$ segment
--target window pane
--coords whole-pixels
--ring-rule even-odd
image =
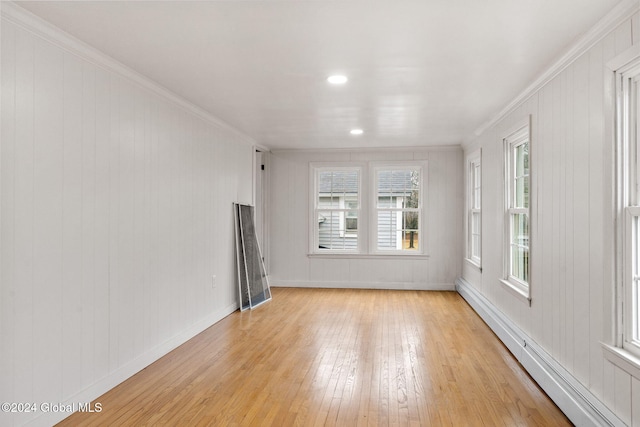
[[[481,201],[480,164],[476,163],[472,163],[472,177],[471,188],[472,196],[471,207],[474,209],[480,209]]]
[[[338,203],[339,199],[347,197],[357,200],[358,196],[358,171],[352,170],[354,171],[320,171],[318,174],[318,197],[320,198],[324,197],[329,199],[332,204]]]
[[[317,175],[316,202],[317,214],[317,233],[318,249],[343,250],[356,250],[358,246],[357,222],[359,202],[359,170],[318,170]]]
[[[318,245],[318,249],[349,250],[353,250],[357,249],[358,234],[357,233],[357,211],[350,213],[345,213],[345,211],[320,211],[318,217],[319,226]]]
[[[474,160],[471,162],[470,173],[471,179],[469,183],[469,206],[468,233],[468,257],[478,262],[480,258],[480,225],[481,193],[481,175],[480,160]]]
[[[393,183],[392,175],[392,171],[379,171],[377,175],[377,192],[378,196],[377,203],[379,207],[392,207]]]
[[[396,202],[396,198],[388,197],[380,197],[378,200],[378,207],[381,208],[395,208],[397,204]]]
[[[407,196],[405,200],[405,208],[418,208],[419,204],[419,188],[420,176],[418,170],[413,170],[408,172],[409,176]]]
[[[419,224],[418,219],[418,212],[417,212],[411,211],[413,212],[404,212],[403,215],[403,229],[408,230],[412,230],[417,231],[418,229]]]
[[[347,232],[352,233],[357,232],[358,226],[358,220],[357,211],[350,211],[346,212],[345,224],[345,228]]]
[[[414,250],[418,250],[418,240],[419,218],[418,212],[403,212],[403,249]]]
[[[528,249],[516,246],[511,246],[511,275],[528,284],[529,266],[528,267],[529,260],[529,254]]]
[[[530,143],[526,142],[515,147],[515,177],[519,177],[529,175],[529,144]]]
[[[515,179],[515,203],[514,207],[519,208],[529,208],[529,176],[525,176]]]
[[[480,234],[481,220],[481,216],[480,212],[472,212],[471,215],[470,227],[471,243],[471,257],[480,258]]]
[[[528,215],[524,214],[511,214],[512,221],[511,228],[512,231],[511,236],[511,244],[529,247],[529,232]]]
[[[471,243],[472,251],[471,256],[477,258],[481,257],[480,256],[480,236],[476,234],[473,234],[472,237],[472,245]]]
[[[337,249],[335,239],[339,230],[339,216],[338,212],[332,211],[324,211],[319,214],[319,248],[324,249]]]
[[[514,187],[511,191],[514,198],[512,205],[513,207],[524,208],[529,208],[529,146],[528,141],[515,147],[514,148],[514,174],[513,178],[514,182]]]
[[[397,215],[396,212],[390,211],[379,211],[377,219],[378,239],[378,249],[387,250],[392,249],[396,249],[399,244],[398,239]]]
[[[384,211],[378,211],[378,249],[387,250],[419,250],[419,212]]]
[[[377,214],[377,249],[382,250],[419,250],[418,236],[419,232],[420,202],[420,169],[390,169],[376,171],[376,205],[378,209]]]
[[[471,230],[469,231],[473,234],[480,234],[480,228],[481,214],[478,212],[474,212],[470,215],[472,215],[471,226]]]
[[[472,225],[473,223],[472,231],[475,235],[480,233],[481,219],[481,215],[479,212],[475,212],[473,213],[472,214]]]
[[[419,204],[419,183],[420,181],[419,170],[382,170],[377,172],[377,181],[378,207],[396,207],[392,204],[392,200],[396,200],[401,201],[399,208],[417,208]]]
[[[511,214],[511,243],[510,247],[511,255],[511,270],[510,274],[528,284],[528,278],[529,272],[528,268],[529,254],[528,248],[529,244],[529,227],[527,214]]]
[[[403,234],[403,249],[408,250],[418,250],[419,246],[419,237],[418,239],[419,231],[409,231],[405,230]]]
[[[330,195],[320,195],[319,197],[318,204],[318,208],[324,209],[333,208],[339,208],[340,206],[340,198],[336,196],[335,197]]]

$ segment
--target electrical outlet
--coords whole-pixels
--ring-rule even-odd
[[[217,287],[217,277],[218,276],[214,275],[212,277],[212,289],[216,289]]]

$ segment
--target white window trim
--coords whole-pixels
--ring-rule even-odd
[[[360,163],[311,163],[309,168],[310,172],[310,189],[311,201],[309,221],[309,254],[358,254],[362,252],[363,244],[362,233],[358,233],[356,249],[319,249],[319,224],[317,219],[319,208],[317,207],[318,197],[318,177],[320,172],[325,171],[358,171],[358,219],[360,228],[362,216],[364,199],[363,196],[363,177],[365,173],[365,166]],[[338,211],[342,209],[343,214],[346,214],[343,197],[341,200],[341,208],[333,209]],[[344,215],[340,215],[340,222],[344,222]]]
[[[480,168],[480,173],[482,176],[482,171],[481,148],[468,155],[466,164],[467,186],[466,208],[467,216],[465,232],[466,236],[466,246],[465,250],[466,256],[465,260],[482,271],[482,179],[480,179],[480,208],[474,208],[476,184],[475,180],[474,169],[476,166]],[[479,256],[474,256],[473,251],[473,214],[476,213],[480,215],[479,246]]]
[[[640,234],[637,223],[640,219],[640,160],[638,156],[640,149],[640,123],[638,119],[640,75],[640,51],[636,46],[613,60],[610,66],[614,76],[615,97],[616,161],[616,239],[616,282],[615,291],[616,295],[615,344],[621,351],[615,352],[616,358],[607,358],[621,367],[637,362],[640,355],[640,331],[635,330],[640,312],[633,294],[639,291],[638,276],[640,272],[635,251]],[[614,353],[605,346],[605,355]],[[629,83],[630,79],[636,81],[634,89]]]
[[[424,256],[426,253],[426,235],[425,230],[426,218],[425,189],[427,185],[427,165],[426,161],[400,161],[396,162],[372,162],[369,164],[370,168],[370,182],[369,221],[370,225],[369,230],[369,254],[388,256],[404,256],[408,257],[417,256]],[[402,249],[390,250],[382,250],[377,247],[378,236],[377,209],[377,173],[381,170],[394,169],[399,170],[403,169],[412,170],[418,168],[420,175],[420,185],[418,197],[419,205],[418,209],[419,215],[418,221],[419,239],[419,246],[418,250],[406,250]]]
[[[503,162],[504,182],[504,192],[503,269],[503,278],[499,281],[517,296],[523,298],[531,305],[531,295],[530,291],[532,278],[532,244],[531,240],[532,230],[531,211],[533,199],[532,156],[531,123],[531,117],[527,115],[527,118],[517,124],[508,131],[503,139],[503,146],[504,158]],[[526,213],[529,219],[528,248],[529,255],[528,270],[529,283],[527,283],[511,275],[511,215]],[[512,162],[510,158],[512,154],[512,147],[520,145],[525,141],[529,141],[529,208],[515,208],[510,206],[515,194],[515,189],[512,189],[512,178],[511,174]]]
[[[428,258],[425,231],[427,220],[427,204],[425,198],[427,183],[427,161],[413,161],[378,162],[309,162],[309,192],[310,196],[308,233],[309,237],[309,257],[328,258],[389,259],[400,257],[423,259]],[[421,176],[419,195],[419,204],[420,208],[419,225],[420,235],[419,250],[414,251],[404,250],[391,250],[385,251],[377,250],[377,210],[376,174],[375,169],[412,169],[419,168]],[[356,250],[343,250],[319,249],[319,237],[317,219],[317,181],[319,172],[330,170],[359,170],[358,242]]]

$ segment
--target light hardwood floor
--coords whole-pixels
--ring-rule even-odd
[[[559,426],[571,424],[460,296],[453,292],[274,288],[272,301],[249,312],[235,312],[136,375],[97,399],[104,406],[101,413],[74,414],[59,424],[68,426],[139,425],[222,426],[234,425],[279,426],[369,425],[454,426]]]

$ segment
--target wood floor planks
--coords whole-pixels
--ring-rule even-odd
[[[490,330],[458,294],[451,292],[274,288],[272,301],[252,311],[232,314],[96,400],[104,407],[101,413],[75,413],[58,425],[65,426],[97,426],[101,425],[284,426],[556,426],[572,424],[538,387]]]

